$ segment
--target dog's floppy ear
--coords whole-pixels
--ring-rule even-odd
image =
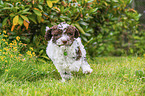
[[[45,38],[45,40],[49,40],[47,41],[51,40],[52,36],[52,31],[56,29],[57,29],[57,25],[54,26],[50,28],[48,27],[46,27]]]
[[[51,39],[52,35],[51,33],[52,29],[53,28],[46,27],[46,30],[44,38],[45,36],[45,40],[49,41]]]
[[[75,27],[74,26],[75,30],[75,34],[74,37],[77,38],[81,35],[80,34],[77,28]]]

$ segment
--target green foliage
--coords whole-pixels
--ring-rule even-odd
[[[21,48],[26,45],[24,45],[20,40],[19,42],[20,37],[17,36],[15,40],[14,39],[11,43],[7,43],[10,41],[6,38],[8,38],[8,36],[6,32],[7,31],[3,31],[1,35],[0,36],[1,40],[0,38],[0,80],[8,81],[13,79],[14,80],[20,80],[24,79],[22,80],[30,79],[29,77],[33,78],[32,77],[33,75],[32,72],[37,70],[35,70],[35,66],[33,66],[33,63],[36,63],[36,59],[35,54],[32,50],[32,48],[25,53],[27,54],[22,55],[20,52]],[[23,70],[26,69],[28,70]]]
[[[44,40],[45,28],[47,26],[51,27],[60,23],[61,22],[65,22],[72,25],[77,27],[81,33],[81,37],[86,48],[90,56],[99,56],[116,55],[118,56],[126,54],[126,55],[133,54],[137,53],[142,55],[143,51],[139,52],[138,49],[137,43],[134,39],[139,37],[139,33],[137,30],[138,26],[138,22],[140,15],[133,9],[128,8],[128,6],[132,0],[81,0],[83,1],[77,0],[35,0],[1,0],[0,5],[0,20],[2,23],[2,27],[9,32],[9,40],[13,39],[17,36],[21,36],[21,41],[25,43],[29,46],[34,47],[34,51],[41,57],[45,52],[39,54],[40,51],[45,50],[47,42]]]
[[[107,2],[101,1],[99,3],[92,5],[98,8],[97,12],[96,14],[92,14],[92,17],[94,17],[90,22],[89,26],[92,28],[93,28],[93,35],[90,36],[91,42],[87,44],[87,48],[91,48],[93,45],[94,49],[94,50],[87,50],[91,52],[88,52],[92,54],[103,55],[115,55],[119,56],[124,54],[129,55],[130,53],[128,52],[133,44],[134,41],[130,41],[133,40],[133,39],[134,34],[137,32],[138,24],[138,20],[140,16],[135,10],[127,8],[128,3],[129,5],[130,0],[125,0],[121,1],[117,0],[107,0]],[[97,52],[98,53],[93,53],[96,48]],[[101,30],[98,30],[99,29]],[[96,44],[93,44],[94,43]]]
[[[49,66],[47,71],[44,71],[45,66],[50,64],[47,63],[47,65],[46,62],[43,59],[43,62],[40,58],[39,61],[40,62],[37,62],[36,58],[37,58],[34,51],[32,50],[35,50],[31,47],[25,52],[27,53],[21,54],[20,51],[27,45],[22,43],[21,44],[20,38],[18,35],[12,42],[10,41],[9,43],[8,35],[6,31],[3,31],[1,35],[0,33],[0,81],[8,82],[9,81],[35,81],[39,79],[41,79],[49,75],[49,73],[53,71],[55,68],[54,66],[51,66],[52,64]],[[43,58],[48,59],[48,57],[43,56]],[[41,65],[41,64],[44,66],[42,67]],[[40,68],[40,70],[36,68]],[[44,63],[44,64],[41,63]],[[52,69],[53,67],[53,70]]]

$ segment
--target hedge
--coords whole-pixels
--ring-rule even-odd
[[[140,14],[135,10],[129,7],[132,0],[0,0],[0,28],[1,26],[0,32],[5,29],[8,33],[9,37],[8,37],[11,42],[15,37],[20,36],[20,40],[28,46],[26,47],[33,47],[35,51],[39,57],[43,57],[45,54],[45,49],[48,42],[44,40],[45,28],[47,26],[51,27],[60,23],[61,22],[65,22],[76,27],[80,30],[82,40],[85,47],[89,56],[111,56],[134,55],[140,55],[144,54],[145,47],[141,44],[144,44],[144,35],[145,35],[143,31],[138,31],[139,22]],[[24,47],[22,51],[26,50]]]

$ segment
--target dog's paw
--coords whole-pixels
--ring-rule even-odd
[[[89,68],[84,70],[83,71],[84,74],[92,73],[93,69]]]
[[[61,81],[61,82],[65,82],[66,81],[63,77]]]
[[[65,74],[67,73],[63,74],[63,76],[61,73],[62,81],[63,82],[67,81],[65,80],[70,80],[72,78],[71,73],[69,73]]]

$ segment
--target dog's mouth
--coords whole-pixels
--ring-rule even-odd
[[[72,45],[67,45],[61,44],[63,45],[56,45],[59,47],[63,47],[61,48],[65,47],[68,47]]]
[[[69,44],[65,43],[67,44],[61,44],[56,46],[63,47],[68,47],[72,45],[72,44],[73,43]]]

